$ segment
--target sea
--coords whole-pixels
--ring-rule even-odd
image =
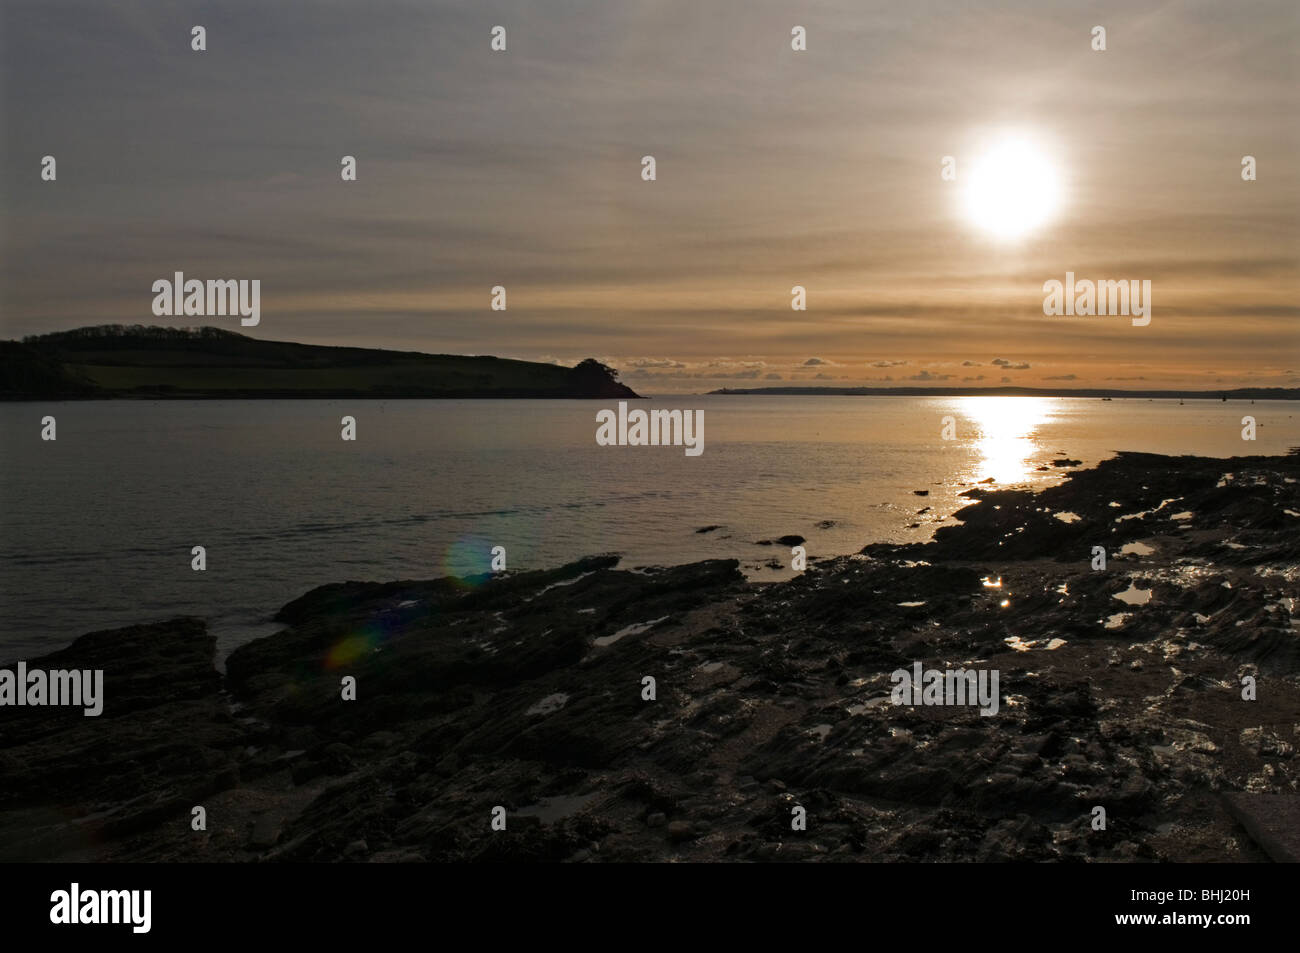
[[[270,620],[279,607],[316,586],[350,580],[425,579],[490,571],[494,547],[503,547],[507,571],[551,568],[592,553],[619,553],[625,569],[732,558],[756,581],[790,576],[791,548],[778,537],[800,535],[810,560],[857,552],[870,542],[924,541],[966,503],[961,494],[976,484],[1043,486],[1061,480],[1070,468],[1052,465],[1065,458],[1089,467],[1121,450],[1217,456],[1280,454],[1300,443],[1300,402],[1012,397],[897,397],[706,395],[630,402],[630,408],[703,410],[703,453],[691,457],[682,446],[598,446],[596,413],[617,400],[260,400],[24,402],[0,405],[0,663],[49,652],[88,632],[187,615],[206,619],[222,657],[241,643],[278,630]],[[355,440],[342,440],[344,416],[355,419]],[[55,440],[42,440],[46,416],[55,417]],[[206,569],[193,569],[195,546],[204,547]],[[1255,440],[1242,439],[1246,416],[1255,419]]]

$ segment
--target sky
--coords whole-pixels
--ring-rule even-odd
[[[0,336],[10,338],[99,323],[214,325],[263,338],[574,363],[597,356],[642,394],[695,393],[718,387],[981,385],[1150,388],[1300,385],[1300,4],[1282,2],[1018,3],[723,0],[555,0],[520,2],[78,2],[6,0],[0,8]],[[1047,219],[1016,239],[997,236],[966,207],[981,162],[1005,142],[1025,142],[1055,183]],[[179,271],[192,278],[260,279],[261,324],[243,329],[236,318],[154,317],[152,283]],[[1077,278],[1151,281],[1151,319],[1044,315],[1045,281]],[[357,157],[357,181],[341,180],[342,156]],[[206,27],[207,50],[191,50],[192,26]],[[791,310],[793,286],[806,288],[807,311]],[[492,287],[506,287],[506,311],[491,310]],[[490,49],[495,25],[506,27],[506,51]],[[57,179],[42,181],[43,156],[55,156]],[[1256,181],[1242,180],[1244,155],[1256,157]],[[791,49],[793,27],[805,27],[806,50]],[[655,180],[641,178],[644,155],[655,156]],[[1097,25],[1106,28],[1106,50],[1093,50]],[[944,157],[954,157],[955,179],[942,178]]]

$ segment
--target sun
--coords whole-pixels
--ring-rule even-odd
[[[1026,236],[1050,219],[1060,204],[1060,183],[1057,171],[1042,149],[1026,138],[1009,138],[1000,142],[978,159],[965,179],[963,193],[965,212],[971,223],[999,239],[1012,240]]]

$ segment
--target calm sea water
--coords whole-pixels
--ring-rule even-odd
[[[51,650],[88,631],[190,614],[208,619],[224,650],[275,628],[266,621],[279,606],[319,584],[348,580],[419,579],[487,570],[491,546],[506,546],[509,569],[553,567],[585,554],[619,551],[628,567],[734,556],[755,579],[789,574],[763,567],[772,558],[789,565],[789,547],[756,544],[784,534],[804,535],[811,557],[855,552],[868,542],[924,539],[959,506],[963,487],[984,479],[1034,485],[1061,479],[1061,470],[1037,471],[1062,453],[1090,465],[1121,450],[1217,455],[1280,453],[1300,442],[1300,405],[1288,402],[1099,400],[1032,398],[674,397],[631,407],[704,408],[704,454],[688,458],[681,447],[598,447],[594,414],[612,401],[128,401],[0,404],[0,661]],[[1243,443],[1240,419],[1249,412],[1259,421],[1258,440]],[[340,440],[340,417],[357,417],[357,442]],[[57,442],[40,440],[40,419],[57,416]],[[191,547],[206,546],[207,572],[191,570]],[[956,440],[941,440],[943,417],[954,417]]]

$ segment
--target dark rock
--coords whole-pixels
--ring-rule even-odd
[[[826,559],[788,582],[748,584],[733,559],[629,572],[605,555],[551,570],[459,580],[343,584],[316,589],[282,609],[283,631],[232,652],[224,685],[242,707],[231,717],[202,624],[189,620],[86,637],[64,652],[110,673],[104,717],[50,709],[8,710],[0,726],[0,853],[7,859],[185,860],[512,862],[630,862],[667,859],[957,861],[1265,861],[1265,832],[1246,838],[1218,791],[1293,797],[1300,654],[1289,609],[1296,604],[1300,538],[1287,511],[1300,512],[1300,457],[1215,460],[1122,454],[1042,490],[966,488],[967,504],[926,543],[867,545],[859,555]],[[985,717],[973,706],[893,706],[891,672],[932,667],[999,671],[999,710]],[[208,800],[210,833],[188,837],[188,809]],[[1154,593],[1148,605],[1127,606],[1112,597],[1130,582]],[[1090,570],[1090,548],[1100,539],[1115,561],[1106,573]],[[1094,835],[1087,822],[1093,805],[1108,808],[1108,832]],[[339,700],[341,674],[358,678],[358,702]],[[1257,701],[1242,703],[1238,683],[1247,673],[1258,680]],[[816,822],[803,834],[789,828],[797,804]],[[487,812],[505,806],[509,830],[491,832]],[[1154,553],[1118,559],[1122,546],[1148,540]],[[641,700],[643,676],[656,677],[657,699]],[[632,627],[636,630],[605,646],[594,641]],[[1124,612],[1122,629],[1104,624]]]
[[[1300,863],[1300,797],[1293,794],[1258,794],[1230,793],[1224,795],[1225,804],[1232,815],[1267,853],[1272,860],[1278,863]]]
[[[693,827],[689,822],[683,821],[671,821],[667,827],[667,836],[670,841],[676,843],[682,842],[694,839],[697,835]]]
[[[82,708],[52,707],[5,708],[0,730],[0,860],[50,860],[74,851],[79,858],[104,856],[98,844],[188,818],[191,807],[238,781],[238,759],[245,744],[220,695],[221,679],[213,664],[215,641],[200,620],[186,619],[91,633],[66,648],[42,657],[26,659],[28,669],[103,669],[102,714],[86,718]]]
[[[249,838],[249,845],[254,848],[266,848],[275,845],[280,837],[282,826],[282,818],[268,814],[263,814],[254,820]]]

